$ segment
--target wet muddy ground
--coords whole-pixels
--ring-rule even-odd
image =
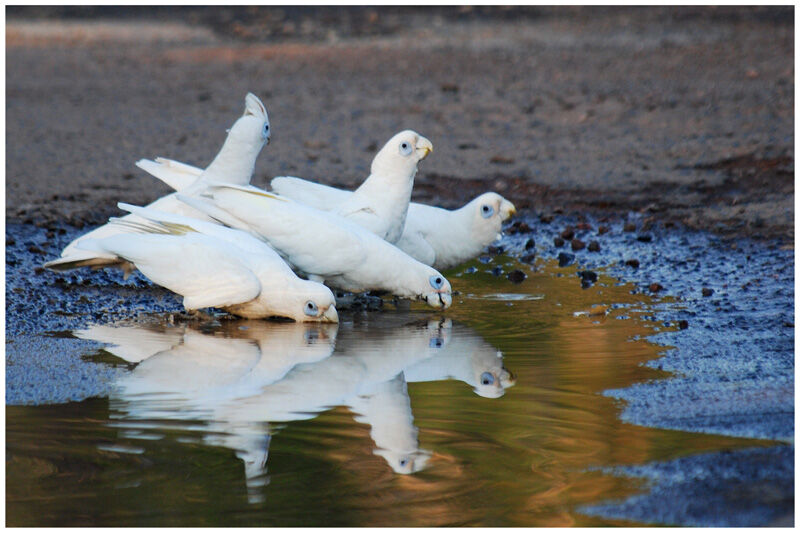
[[[647,364],[675,375],[603,393],[622,402],[621,418],[633,424],[786,442],[760,451],[702,455],[619,471],[650,480],[651,492],[641,497],[585,510],[602,516],[682,525],[758,525],[793,522],[794,318],[793,9],[546,9],[454,15],[448,11],[353,11],[348,15],[287,10],[226,11],[223,16],[165,10],[146,17],[111,11],[101,20],[43,25],[53,10],[10,10],[7,25],[6,293],[6,399],[11,405],[72,401],[106,394],[118,368],[82,359],[90,343],[59,336],[89,322],[180,311],[179,300],[140,277],[101,272],[50,273],[37,268],[78,234],[116,213],[116,200],[145,203],[167,192],[132,166],[136,159],[161,155],[204,166],[215,152],[249,90],[261,96],[269,109],[274,136],[257,163],[254,184],[264,186],[272,176],[289,173],[351,188],[365,177],[373,152],[396,131],[410,126],[434,141],[435,153],[421,164],[413,197],[452,208],[483,190],[498,190],[522,208],[522,216],[506,232],[499,260],[490,250],[469,277],[491,269],[508,287],[528,266],[502,267],[507,255],[524,262],[556,260],[578,290],[593,290],[595,273],[636,284],[636,290],[655,299],[649,314],[665,330],[647,338],[665,346],[664,356]]]
[[[697,432],[763,439],[777,444],[759,451],[731,451],[633,467],[607,470],[617,475],[649,478],[650,492],[619,503],[589,506],[581,511],[591,515],[645,522],[692,525],[752,525],[792,519],[794,408],[793,250],[781,249],[776,241],[732,240],[652,221],[633,213],[624,220],[558,217],[517,219],[507,226],[504,237],[473,264],[448,272],[458,290],[459,278],[489,276],[499,295],[511,302],[518,282],[532,277],[568,277],[576,292],[596,290],[610,282],[629,283],[631,292],[652,303],[634,306],[610,301],[574,312],[592,321],[621,308],[631,310],[613,317],[622,320],[634,315],[653,325],[647,340],[665,346],[662,356],[646,364],[673,377],[635,383],[632,387],[605,391],[605,395],[624,400],[620,417],[632,424]],[[125,281],[119,273],[87,270],[64,274],[40,270],[38,266],[79,233],[73,228],[55,225],[49,230],[27,225],[10,225],[7,229],[7,399],[8,404],[46,404],[108,396],[115,380],[129,368],[84,355],[97,345],[63,333],[97,322],[104,323],[161,313],[185,320],[179,299],[135,274]]]

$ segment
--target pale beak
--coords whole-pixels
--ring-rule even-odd
[[[328,308],[322,316],[322,322],[338,323],[339,321],[338,314],[335,306],[331,305]]]
[[[502,215],[503,215],[502,219],[503,221],[507,220],[512,216],[517,213],[515,206],[510,202],[504,199],[501,204],[500,210]]]
[[[428,139],[424,137],[420,137],[417,143],[417,152],[421,154],[419,157],[420,160],[424,159],[429,154],[433,152],[433,145]]]

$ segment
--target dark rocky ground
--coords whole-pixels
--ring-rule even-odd
[[[44,331],[63,331],[92,318],[179,310],[176,299],[137,276],[124,282],[117,274],[36,272],[36,265],[54,256],[83,226],[103,223],[119,200],[145,204],[168,191],[132,166],[136,159],[161,155],[200,165],[208,163],[241,110],[244,93],[252,90],[265,100],[273,127],[273,141],[258,160],[254,184],[264,186],[273,175],[288,173],[353,188],[366,176],[373,153],[396,131],[411,127],[434,141],[435,153],[421,164],[414,198],[452,207],[487,189],[497,190],[525,209],[521,216],[533,233],[513,226],[502,244],[513,256],[526,257],[525,243],[532,235],[538,257],[555,258],[566,252],[584,268],[636,283],[638,290],[672,296],[654,310],[653,320],[686,325],[649,338],[675,348],[653,363],[676,377],[607,393],[625,401],[622,418],[636,424],[794,441],[794,317],[793,8],[636,8],[388,9],[276,8],[176,9],[15,7],[7,11],[7,157],[6,166],[7,274],[7,391],[21,404],[45,397],[75,399],[102,392],[108,370],[64,351],[55,360],[29,357],[30,352],[47,355],[38,336]],[[619,471],[651,480],[652,492],[640,498],[587,510],[609,516],[681,525],[793,524],[793,444],[758,451],[694,457]],[[585,244],[598,240],[600,252],[553,244],[568,224]],[[53,304],[59,313],[42,313]]]
[[[116,211],[116,200],[146,203],[167,191],[133,166],[137,158],[161,155],[201,165],[208,163],[241,110],[244,93],[252,90],[266,101],[273,126],[273,142],[258,161],[254,183],[263,186],[272,176],[287,173],[353,187],[366,176],[373,153],[396,131],[411,127],[431,139],[437,151],[422,164],[414,197],[452,207],[484,189],[495,189],[533,211],[641,211],[718,232],[793,239],[793,125],[794,87],[793,8],[432,8],[229,8],[218,10],[208,8],[12,7],[7,19],[7,217],[10,221],[99,223]]]

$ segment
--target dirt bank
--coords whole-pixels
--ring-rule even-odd
[[[274,175],[290,174],[353,187],[366,177],[374,151],[396,131],[411,127],[434,141],[435,153],[420,166],[416,198],[452,206],[485,189],[495,189],[535,212],[599,210],[616,215],[635,210],[724,233],[793,239],[793,129],[794,87],[793,8],[601,8],[431,9],[233,8],[229,9],[57,8],[10,8],[7,24],[6,218],[12,222],[68,221],[76,225],[100,223],[114,213],[116,200],[145,203],[168,191],[133,166],[136,159],[161,155],[200,165],[209,163],[241,109],[244,93],[253,91],[265,100],[273,126],[273,140],[258,161],[254,183],[263,186]]]

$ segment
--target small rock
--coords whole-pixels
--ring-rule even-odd
[[[643,235],[638,235],[637,238],[638,241],[647,243],[652,241],[652,236],[648,234],[641,234]]]
[[[509,234],[528,233],[532,233],[532,230],[528,224],[524,222],[520,221],[515,221],[505,232]]]
[[[571,246],[573,251],[578,251],[584,249],[586,245],[585,244],[584,242],[578,239],[573,239],[571,242]]]
[[[649,288],[650,292],[655,293],[659,292],[659,291],[663,290],[663,286],[658,283],[650,283]]]
[[[499,255],[499,254],[503,253],[504,249],[502,246],[498,246],[490,245],[487,249],[488,253],[495,255]]]
[[[539,218],[540,222],[547,224],[551,223],[553,219],[553,215],[547,214],[545,215],[540,215]]]
[[[606,315],[608,311],[608,306],[600,304],[592,306],[588,312],[589,316],[595,316]]]
[[[489,256],[482,256],[478,258],[478,261],[484,264],[487,264],[491,262],[492,260],[493,259]]]
[[[500,155],[495,155],[490,158],[490,163],[497,164],[509,165],[515,163],[514,159],[506,156]]]
[[[36,246],[32,245],[28,247],[28,251],[32,253],[41,254],[43,255],[47,252]]]
[[[635,223],[626,223],[624,226],[623,230],[626,232],[634,232],[636,231],[636,227]]]
[[[600,226],[598,229],[598,234],[601,235],[602,235],[608,232],[609,230],[609,228],[605,226]]]
[[[534,253],[530,253],[525,255],[520,258],[520,261],[527,264],[533,264],[535,260],[536,255],[535,252]]]
[[[477,268],[473,266],[472,266],[465,269],[464,273],[469,274],[471,274],[477,272]]]
[[[588,250],[591,252],[599,252],[600,250],[600,246],[598,242],[599,241],[591,241],[588,245]]]
[[[593,283],[598,280],[598,274],[593,271],[587,270],[585,271],[580,271],[576,274],[582,278],[580,279]]]
[[[16,240],[10,237],[7,237],[6,240],[6,246],[12,246],[16,244]]]
[[[525,250],[529,250],[535,247],[535,243],[534,239],[530,238],[526,241],[524,248]]]
[[[40,275],[44,273],[45,271],[46,270],[42,267],[37,267],[34,269],[34,273],[38,275]]]
[[[503,270],[501,267],[497,266],[492,269],[491,269],[490,273],[496,276],[499,276],[503,274]]]
[[[556,247],[560,247],[564,246],[565,242],[561,237],[555,237],[554,240],[554,244]]]
[[[589,231],[592,229],[591,225],[586,222],[581,222],[577,224],[576,225],[576,229],[584,231]]]
[[[572,254],[562,252],[558,254],[558,258],[559,266],[562,267],[569,265],[574,260],[575,256]]]
[[[708,297],[714,294],[714,290],[706,287],[702,288],[702,294],[704,297]]]
[[[625,265],[629,266],[633,268],[639,268],[640,263],[639,262],[637,259],[630,259],[625,262]]]
[[[688,324],[689,325],[687,320],[680,320],[678,323],[678,325],[681,330],[686,329],[688,328]]]
[[[574,235],[574,228],[571,226],[567,226],[560,234],[561,238],[566,239],[564,240],[569,240],[573,239]]]
[[[458,93],[459,91],[459,86],[455,84],[451,83],[444,83],[439,86],[442,92]]]
[[[509,273],[506,277],[513,283],[521,283],[527,278],[526,274],[522,271],[517,269]]]

